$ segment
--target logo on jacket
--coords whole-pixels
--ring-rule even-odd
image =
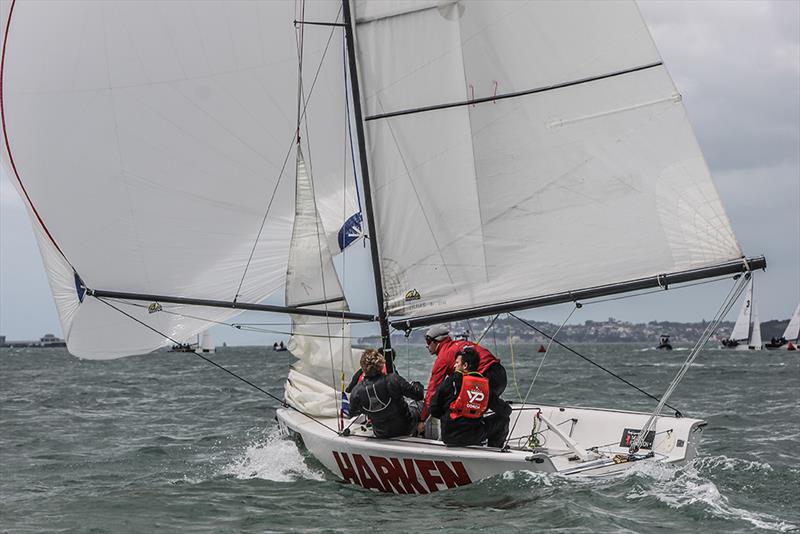
[[[480,408],[479,404],[485,397],[484,393],[478,387],[474,387],[467,391],[468,398],[468,402],[467,406],[470,408]]]
[[[485,396],[483,392],[479,388],[475,388],[467,392],[469,397],[469,402],[479,402],[483,400]]]

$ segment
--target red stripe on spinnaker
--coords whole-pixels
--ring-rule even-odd
[[[12,0],[11,6],[9,12],[3,39],[3,46],[2,57],[0,57],[0,117],[5,145],[11,167],[23,193],[32,211],[36,217],[40,225],[52,243],[65,260],[72,266],[66,256],[57,243],[48,229],[33,203],[18,173],[12,154],[6,127],[4,104],[4,71],[7,43],[13,11],[17,0]]]

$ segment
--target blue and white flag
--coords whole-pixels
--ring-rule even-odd
[[[338,243],[340,250],[344,250],[348,246],[357,240],[364,236],[363,227],[363,218],[361,212],[356,212],[345,221],[338,233]]]
[[[343,390],[342,394],[341,405],[341,416],[344,417],[348,417],[348,419],[350,415],[349,410],[349,400],[347,394]]]

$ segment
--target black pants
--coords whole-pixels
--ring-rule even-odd
[[[490,398],[489,406],[494,411],[493,415],[484,418],[484,422],[487,436],[488,446],[500,448],[504,445],[509,432],[510,415],[512,411],[510,405],[500,398],[506,387],[507,383],[507,376],[505,368],[499,363],[495,363],[486,371],[485,376],[489,380]]]

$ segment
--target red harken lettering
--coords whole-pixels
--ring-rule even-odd
[[[365,488],[386,492],[409,494],[417,493],[422,494],[438,491],[441,486],[452,488],[473,483],[462,462],[435,460],[388,458],[372,455],[367,458],[357,453],[349,453],[333,451],[334,458],[344,481],[360,485]]]

